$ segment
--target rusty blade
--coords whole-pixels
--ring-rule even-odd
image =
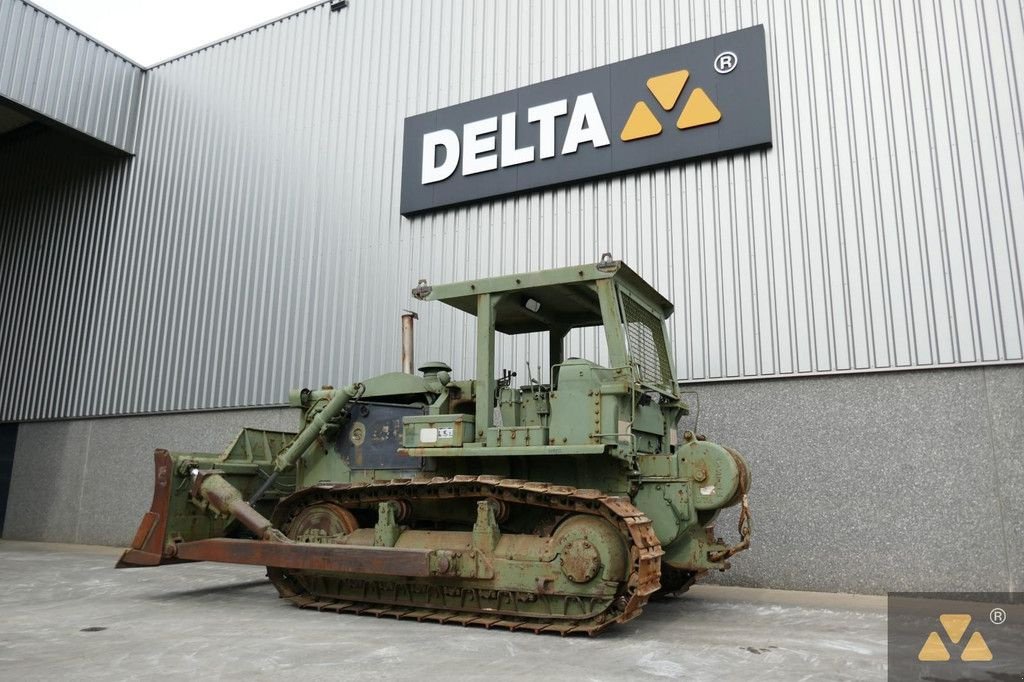
[[[150,511],[144,515],[132,543],[132,547],[124,552],[115,568],[124,568],[140,566],[155,566],[164,563],[175,563],[163,555],[171,492],[170,487],[172,478],[173,462],[169,452],[158,448],[154,453],[154,464],[155,478]]]
[[[313,544],[299,544],[250,540],[219,538],[176,544],[176,558],[188,560],[202,560],[266,566],[302,570],[416,577],[426,577],[430,575],[429,550]]]

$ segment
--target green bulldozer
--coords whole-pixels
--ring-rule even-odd
[[[440,301],[476,317],[476,379],[457,379],[441,361],[424,364],[419,373],[391,372],[339,388],[293,391],[290,404],[303,410],[298,433],[245,429],[222,454],[156,451],[154,500],[117,567],[153,566],[188,561],[213,561],[264,566],[279,594],[301,608],[538,632],[593,634],[638,616],[649,598],[683,591],[707,571],[728,569],[730,557],[750,545],[749,470],[741,454],[678,426],[687,409],[674,377],[664,326],[674,306],[626,265],[606,254],[599,263],[436,286],[421,282],[411,293],[421,301]],[[547,335],[550,383],[529,379],[517,387],[513,371],[495,372],[496,333],[511,335],[539,333]],[[566,335],[585,327],[601,327],[609,366],[565,355]],[[740,504],[738,541],[730,545],[715,537],[714,523],[721,509]]]

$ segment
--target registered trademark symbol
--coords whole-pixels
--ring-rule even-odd
[[[730,51],[726,51],[721,53],[715,58],[714,65],[715,70],[720,74],[725,74],[729,73],[735,69],[738,62],[736,54]]]
[[[990,611],[990,620],[994,625],[999,625],[1005,622],[1006,618],[1006,612],[1001,608],[997,607]]]

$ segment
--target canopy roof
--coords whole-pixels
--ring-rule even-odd
[[[495,328],[508,335],[549,330],[553,328],[570,328],[602,325],[602,317],[596,282],[610,279],[628,288],[633,298],[639,299],[666,318],[673,313],[673,305],[635,272],[621,261],[605,260],[598,263],[433,286],[422,285],[413,290],[413,295],[420,300],[440,301],[476,316],[479,294],[504,294],[496,306]],[[527,304],[531,299],[541,305],[537,308],[533,303]]]

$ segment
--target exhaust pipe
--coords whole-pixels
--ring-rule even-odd
[[[414,374],[414,320],[418,319],[418,315],[414,312],[408,311],[404,311],[402,315],[402,345],[401,360],[402,372],[408,374]]]

